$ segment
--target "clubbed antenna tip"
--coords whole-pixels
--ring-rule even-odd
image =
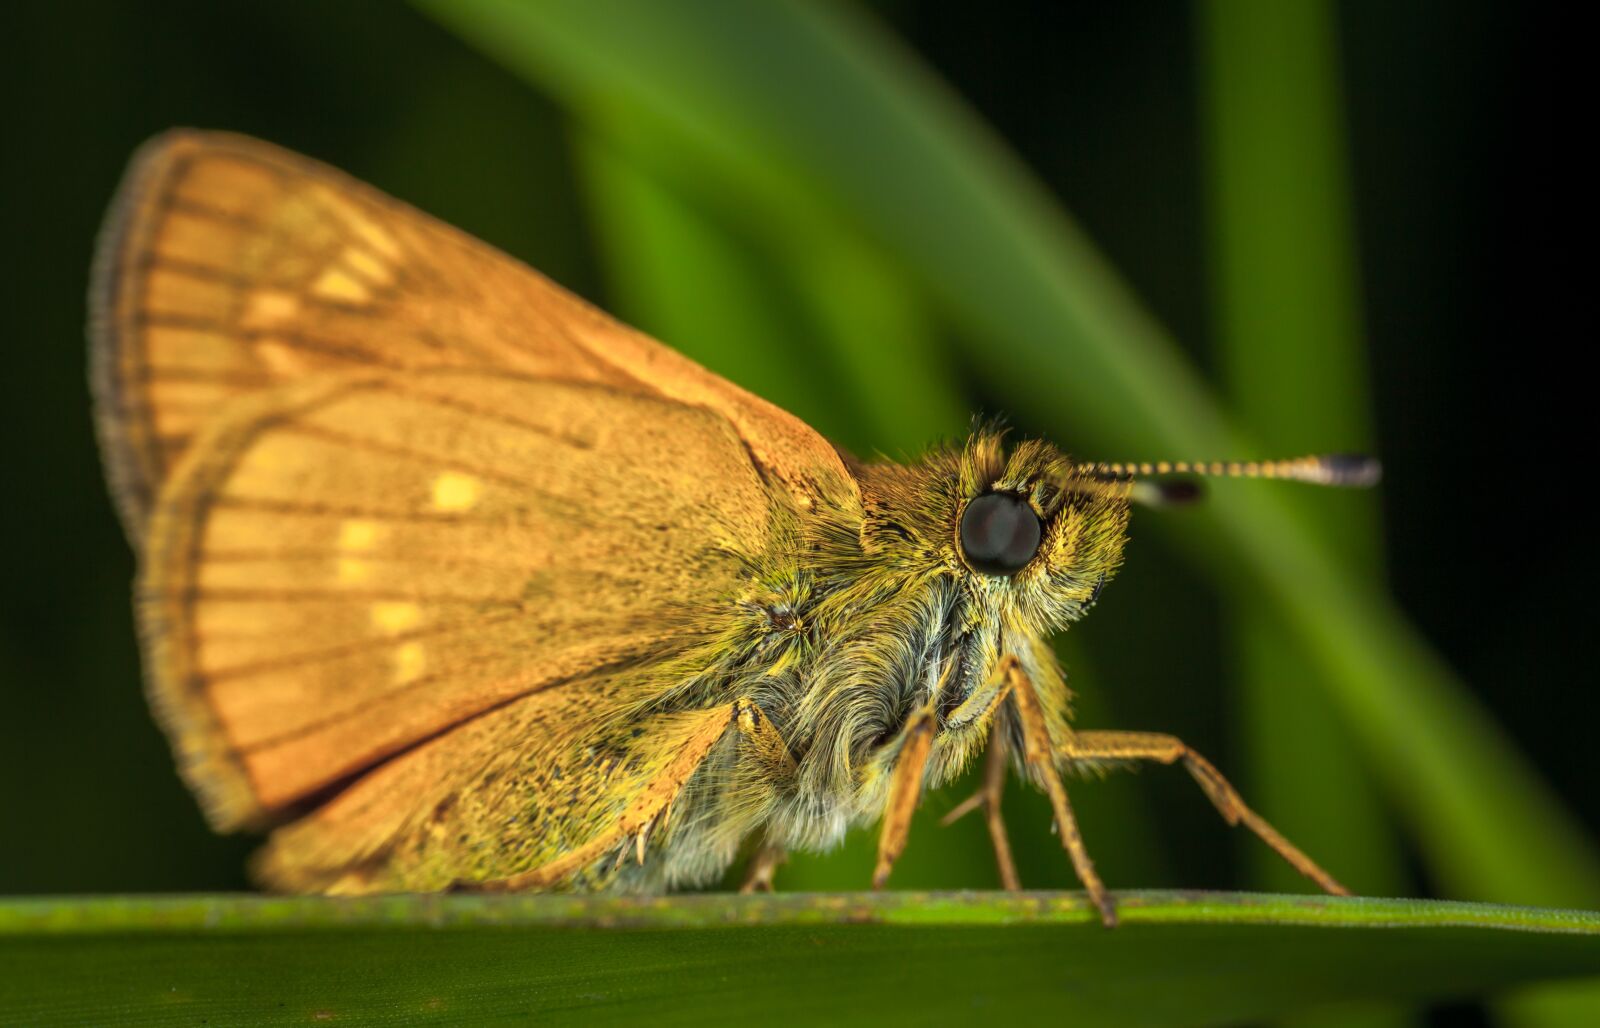
[[[1131,498],[1137,502],[1152,507],[1170,507],[1191,505],[1204,497],[1204,488],[1200,482],[1192,479],[1169,479],[1171,480],[1139,481],[1132,484]]]
[[[1330,454],[1315,458],[1325,470],[1328,476],[1324,484],[1335,486],[1364,488],[1374,486],[1382,479],[1381,463],[1376,459],[1366,454]]]

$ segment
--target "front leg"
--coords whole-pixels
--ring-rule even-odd
[[[1023,732],[1023,762],[1049,796],[1055,816],[1056,827],[1081,882],[1107,928],[1117,924],[1113,904],[1088,855],[1056,765],[1048,724],[1037,690],[1015,654],[1001,659],[991,683],[951,715],[976,720],[966,708],[971,704],[982,703],[985,715],[1008,699],[1014,704]],[[921,782],[938,722],[930,707],[913,714],[891,781],[890,797],[884,817],[873,884],[876,889],[884,886],[893,863],[904,849],[912,812],[920,795]],[[1003,735],[992,736],[985,790],[976,801],[988,804],[989,826],[1006,888],[1020,887],[999,813],[998,792],[1003,785],[1005,752]],[[956,812],[957,816],[976,804],[971,800]]]
[[[908,837],[911,819],[921,793],[921,784],[937,728],[937,718],[931,703],[913,714],[904,731],[904,739],[890,779],[889,797],[883,817],[876,865],[872,881],[873,889],[884,888],[894,863],[903,852]]]
[[[912,816],[921,792],[922,778],[938,726],[937,717],[931,705],[915,713],[907,726],[905,740],[891,779],[890,794],[883,820],[872,887],[881,889],[886,883],[893,865],[905,848]],[[1013,891],[1020,888],[999,808],[999,793],[1004,784],[1004,745],[998,724],[992,729],[986,787],[945,819],[947,825],[979,803],[986,803],[986,814],[1004,887]],[[1013,688],[1004,661],[991,676],[945,718],[945,731],[959,730],[991,716]]]

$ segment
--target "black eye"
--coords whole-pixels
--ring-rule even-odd
[[[981,572],[994,575],[1011,575],[1025,567],[1038,551],[1043,526],[1027,502],[1019,496],[1006,493],[989,493],[969,502],[963,514],[960,530],[961,545],[968,563]]]

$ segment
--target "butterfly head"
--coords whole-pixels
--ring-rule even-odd
[[[1049,443],[1030,439],[1006,452],[999,432],[978,431],[960,456],[954,510],[945,515],[953,527],[951,548],[979,594],[986,594],[996,615],[1010,614],[1032,632],[1055,630],[1083,615],[1121,563],[1131,503],[1163,507],[1190,502],[1201,496],[1197,477],[1281,479],[1325,486],[1364,487],[1376,483],[1380,473],[1378,462],[1366,456],[1337,454],[1269,461],[1101,463],[1072,461]]]
[[[1049,443],[1029,439],[1006,452],[999,432],[979,432],[966,446],[960,458],[955,502],[948,516],[950,553],[972,599],[1006,621],[1023,627],[1032,634],[1055,630],[1084,615],[1120,566],[1126,537],[1131,491],[1127,483],[1107,482],[1088,474]]]

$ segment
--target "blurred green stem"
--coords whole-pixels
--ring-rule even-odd
[[[1239,1],[1196,5],[1205,151],[1208,157],[1212,285],[1221,363],[1236,410],[1254,433],[1285,454],[1370,448],[1359,304],[1332,10],[1323,2]],[[1248,794],[1275,824],[1360,894],[1385,895],[1409,892],[1398,846],[1360,752],[1317,664],[1296,643],[1281,617],[1258,597],[1235,597],[1231,604],[1240,718],[1248,756]],[[1340,552],[1351,575],[1375,586],[1379,583],[1374,499],[1370,495],[1296,496],[1284,498]],[[1295,888],[1294,872],[1259,847],[1250,847],[1253,882],[1279,889]],[[1399,1011],[1361,1012],[1362,1025],[1406,1023]]]
[[[1371,446],[1350,204],[1346,179],[1333,18],[1327,4],[1245,0],[1197,6],[1205,140],[1209,164],[1213,290],[1219,352],[1236,410],[1256,435],[1284,453],[1363,450]],[[1258,599],[1233,603],[1237,650],[1242,656],[1239,699],[1252,759],[1250,793],[1298,844],[1326,857],[1358,892],[1379,895],[1401,892],[1404,878],[1397,848],[1347,726],[1316,666],[1290,640],[1284,621]],[[1354,493],[1308,495],[1300,491],[1284,499],[1336,549],[1350,575],[1375,586],[1380,581],[1374,496]],[[1259,874],[1276,888],[1292,888],[1295,880],[1279,862],[1259,861]]]
[[[749,242],[717,231],[659,179],[639,168],[607,133],[585,130],[578,133],[576,152],[612,309],[620,316],[719,373],[795,413],[830,417],[829,430],[847,438],[861,435],[860,423],[852,407],[840,404],[826,414],[825,370],[814,360],[805,360],[795,308],[783,284],[751,251]]]

